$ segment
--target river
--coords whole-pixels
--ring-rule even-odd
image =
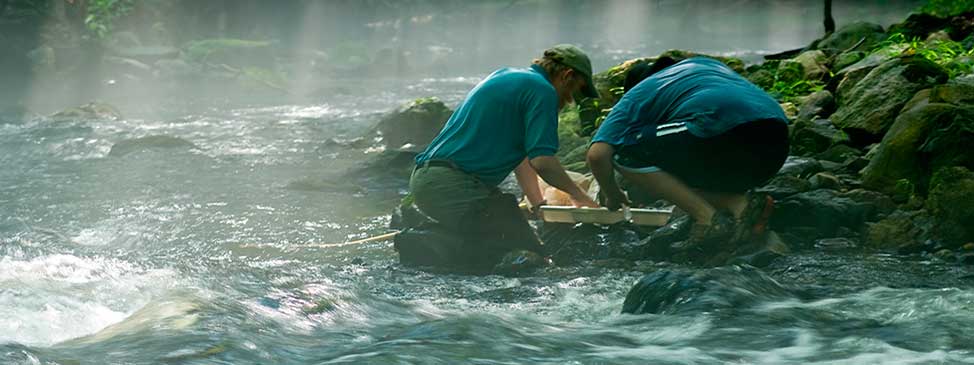
[[[390,210],[407,188],[400,183],[294,189],[292,182],[341,180],[343,172],[368,158],[361,151],[337,148],[326,141],[357,136],[389,111],[410,100],[434,95],[454,107],[480,76],[388,82],[376,79],[326,99],[298,103],[185,101],[156,105],[122,105],[123,120],[54,121],[42,116],[0,115],[0,364],[229,364],[444,363],[504,364],[877,363],[974,363],[974,270],[920,257],[900,257],[837,249],[800,251],[762,270],[734,267],[698,269],[648,261],[630,269],[585,265],[550,268],[520,277],[431,274],[399,266],[390,241],[323,248],[301,248],[304,244],[348,241],[386,232]],[[704,274],[714,281],[703,290],[686,291],[660,314],[631,315],[619,313],[626,293],[642,275],[657,270]],[[151,135],[178,137],[195,144],[196,148],[151,148],[119,156],[108,155],[115,142]]]

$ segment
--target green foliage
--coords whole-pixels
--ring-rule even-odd
[[[901,33],[894,33],[874,48],[873,52],[885,52],[894,57],[918,55],[944,68],[950,78],[969,73],[974,72],[974,64],[970,61],[974,54],[974,48],[966,49],[963,44],[949,40],[937,40],[923,41],[917,37],[909,38]]]
[[[114,22],[119,18],[131,12],[134,6],[134,0],[92,0],[88,2],[88,14],[85,20],[85,24],[91,35],[98,39],[102,39],[112,32],[114,26]]]
[[[967,12],[974,11],[974,0],[928,0],[926,4],[921,7],[918,11],[925,13],[941,17],[948,17],[958,15]]]

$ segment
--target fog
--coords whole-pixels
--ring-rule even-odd
[[[652,56],[669,49],[684,49],[702,53],[734,56],[757,63],[763,55],[806,46],[823,35],[823,1],[721,0],[658,0],[630,1],[536,0],[468,1],[424,0],[390,1],[149,1],[137,3],[132,10],[115,20],[105,39],[95,39],[72,27],[72,8],[85,1],[54,2],[34,17],[22,9],[19,15],[13,5],[32,1],[13,1],[0,19],[0,38],[4,51],[0,64],[0,80],[4,86],[0,107],[45,110],[95,99],[120,100],[132,103],[158,102],[159,98],[218,94],[230,99],[256,95],[190,75],[177,82],[153,57],[136,57],[126,50],[172,49],[185,59],[188,43],[207,39],[237,39],[270,43],[273,61],[249,63],[270,71],[258,83],[272,86],[257,93],[298,101],[326,97],[329,92],[364,79],[381,79],[402,82],[428,77],[481,76],[501,66],[526,65],[549,45],[573,42],[589,52],[596,73],[633,57]],[[859,20],[887,26],[900,20],[923,2],[914,0],[834,1],[833,14],[838,27]],[[56,60],[38,67],[38,50],[45,45],[53,50]],[[139,61],[134,72],[130,57]]]

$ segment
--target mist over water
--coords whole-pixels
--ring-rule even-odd
[[[22,87],[3,90],[0,132],[0,363],[23,364],[134,363],[138,364],[545,363],[559,364],[814,363],[974,363],[972,270],[932,260],[827,251],[792,255],[761,271],[732,267],[697,269],[647,261],[634,269],[587,265],[549,268],[524,277],[470,276],[421,272],[399,266],[390,241],[321,248],[300,247],[307,244],[343,242],[387,232],[389,212],[406,190],[404,182],[348,182],[345,173],[371,156],[359,150],[341,148],[328,140],[355,138],[406,101],[433,95],[454,107],[483,76],[497,67],[528,64],[543,48],[558,42],[574,42],[591,52],[596,73],[630,57],[651,55],[674,48],[747,57],[805,46],[822,32],[818,1],[662,1],[512,1],[510,6],[476,2],[269,2],[240,6],[239,14],[211,15],[203,4],[199,14],[166,22],[184,42],[198,32],[214,37],[276,39],[284,55],[316,50],[337,55],[340,48],[363,49],[370,58],[387,48],[403,54],[403,63],[348,74],[321,74],[312,64],[294,68],[288,92],[240,90],[201,82],[171,85],[149,78],[133,83],[109,70],[92,70],[93,79],[47,80],[45,74],[3,75]],[[704,291],[688,291],[658,314],[620,315],[626,293],[643,274],[657,269],[711,277]],[[838,25],[862,19],[886,25],[902,18],[918,2],[852,1],[834,4]],[[118,107],[123,118],[55,120],[50,113],[98,98]],[[142,145],[120,154],[118,144],[158,135],[181,139],[189,144]]]

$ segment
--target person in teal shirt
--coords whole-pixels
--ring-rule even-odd
[[[519,209],[513,195],[501,193],[497,187],[512,171],[532,207],[543,205],[543,197],[538,185],[538,176],[551,185],[569,194],[575,205],[595,207],[596,203],[575,185],[554,155],[558,148],[558,110],[573,100],[573,94],[580,92],[587,97],[598,97],[592,82],[591,62],[579,48],[569,45],[558,45],[549,49],[528,68],[503,68],[492,73],[472,89],[425,151],[417,156],[415,168],[410,180],[410,190],[417,208],[444,229],[458,237],[455,247],[431,249],[429,255],[443,256],[438,260],[428,260],[454,266],[491,267],[508,251],[522,249],[543,253],[541,243]]]
[[[788,120],[777,102],[766,93],[717,60],[698,56],[678,62],[663,56],[653,64],[633,67],[627,76],[626,92],[599,127],[592,140],[587,159],[604,197],[606,206],[613,210],[630,203],[613,178],[615,169],[639,187],[673,203],[687,213],[693,220],[687,245],[726,240],[741,240],[755,217],[764,213],[756,210],[767,205],[762,201],[749,202],[745,192],[769,179],[781,168],[788,154]]]

